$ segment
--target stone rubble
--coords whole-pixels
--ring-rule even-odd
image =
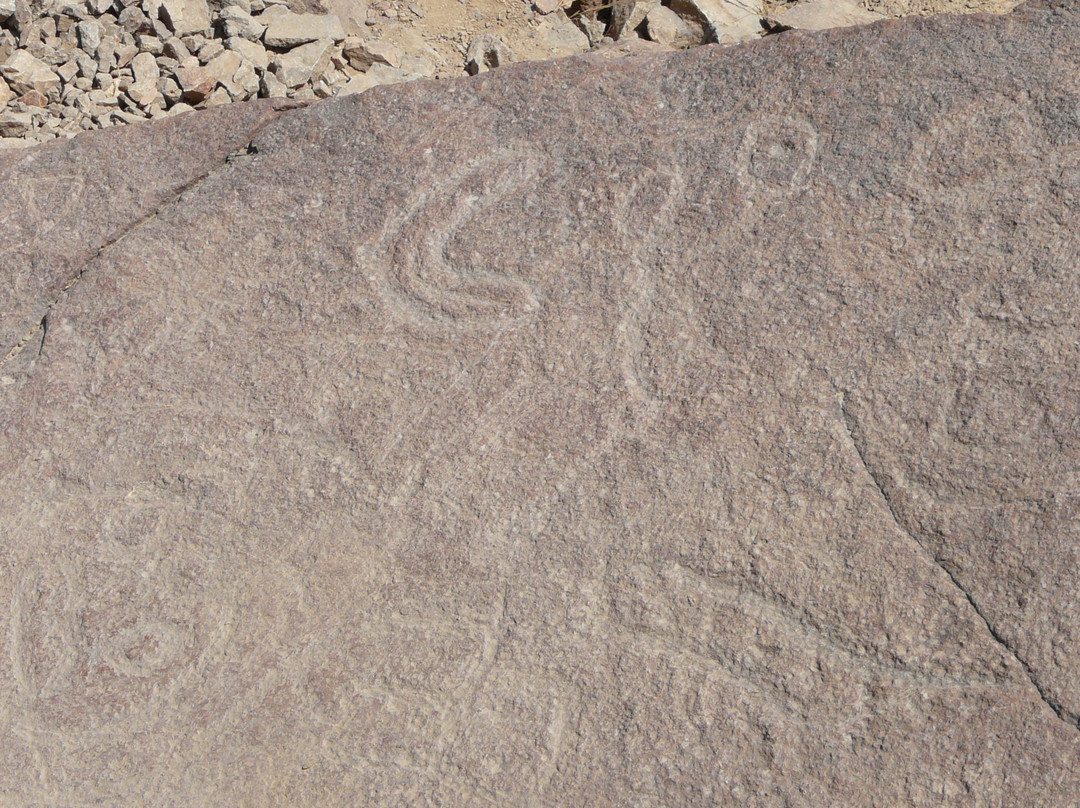
[[[356,22],[356,11],[328,1],[337,14],[316,14],[300,0],[0,0],[0,148],[24,146],[89,130],[162,117],[256,97],[312,99],[364,91],[375,86],[426,77],[446,77],[445,61],[419,38],[404,45],[380,39],[378,31]],[[859,23],[876,17],[851,2],[838,11],[820,0],[803,0],[795,7],[767,8],[765,0],[546,0],[524,0],[533,21],[532,44],[505,41],[492,33],[457,36],[457,75],[479,73],[515,61],[573,55],[592,50],[607,56],[740,42],[788,28]]]

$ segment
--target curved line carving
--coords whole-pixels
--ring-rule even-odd
[[[444,182],[435,181],[434,187],[416,193],[402,211],[390,219],[376,247],[376,261],[385,265],[388,291],[398,307],[419,318],[460,326],[485,326],[508,323],[530,316],[539,309],[539,299],[530,284],[483,265],[483,256],[473,253],[464,266],[449,258],[449,246],[456,235],[500,202],[528,187],[537,178],[542,163],[536,155],[518,151],[505,151],[473,163]],[[482,186],[478,194],[467,187],[479,178]]]

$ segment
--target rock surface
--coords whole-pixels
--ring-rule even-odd
[[[1072,3],[1023,7],[1010,17],[941,18],[771,37],[751,45],[639,57],[510,66],[470,81],[406,84],[282,113],[259,101],[0,154],[0,250],[0,779],[0,805],[748,805],[1071,805],[1080,791],[1080,563],[1080,310],[1080,10]]]

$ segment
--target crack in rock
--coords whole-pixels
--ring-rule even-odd
[[[1074,717],[1044,688],[1031,666],[996,628],[969,591],[956,576],[915,534],[904,525],[889,493],[879,473],[874,470],[867,458],[864,443],[859,436],[862,432],[861,426],[850,410],[848,402],[849,393],[842,390],[841,407],[845,428],[862,466],[882,499],[893,521],[900,531],[915,543],[948,577],[952,583],[964,596],[970,606],[985,625],[993,640],[1010,654],[1019,664],[1043,703],[1047,705],[1059,719],[1075,730],[1080,730],[1080,717]]]
[[[168,199],[146,214],[136,219],[116,235],[105,242],[65,283],[58,293],[46,302],[41,316],[36,324],[28,330],[0,361],[0,370],[24,351],[27,346],[39,333],[43,337],[37,355],[43,351],[45,338],[53,310],[81,280],[91,265],[106,251],[149,223],[188,193],[195,189],[223,168],[232,163],[238,155],[253,155],[258,151],[253,142],[254,137],[268,125],[279,117],[282,112],[307,106],[308,102],[301,100],[281,99],[275,101],[265,117],[254,125],[240,140],[241,145],[239,149],[229,151],[224,157],[212,164],[207,170],[181,185]]]

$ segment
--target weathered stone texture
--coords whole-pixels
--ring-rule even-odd
[[[82,805],[1066,806],[1080,794],[1080,563],[1080,237],[1080,11],[1074,3],[1026,6],[1011,16],[913,20],[651,57],[514,66],[467,82],[405,84],[282,114],[248,104],[0,157],[4,187],[41,188],[49,216],[3,194],[1,332],[27,337],[0,371],[0,804]]]

